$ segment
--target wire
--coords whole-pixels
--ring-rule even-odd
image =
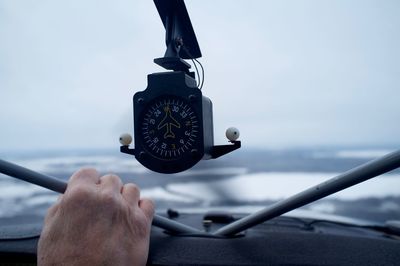
[[[197,86],[198,86],[200,90],[201,88],[200,89],[201,84],[200,77],[199,73],[198,68],[193,58],[191,58],[191,60],[195,68],[198,78],[198,82]]]
[[[201,63],[196,59],[193,60],[195,61],[200,65],[202,72],[202,80],[201,84],[199,88],[201,90],[204,84],[205,74],[204,68],[203,67]]]
[[[197,85],[200,90],[201,90],[204,84],[204,76],[205,72],[204,68],[200,62],[195,58],[192,56],[190,52],[184,44],[183,43],[181,47],[182,47],[185,51],[190,58],[193,63],[194,67],[195,67],[198,78],[198,85]],[[202,74],[201,77],[197,67],[196,62],[200,65],[202,72]]]

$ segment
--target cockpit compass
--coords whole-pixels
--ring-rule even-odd
[[[133,98],[134,120],[134,139],[135,149],[129,148],[133,138],[128,134],[120,136],[121,152],[134,155],[139,162],[149,169],[161,173],[176,173],[189,169],[202,159],[210,159],[217,158],[236,149],[240,148],[241,142],[237,140],[239,134],[237,129],[233,130],[228,129],[227,136],[232,144],[226,145],[214,146],[212,103],[210,99],[203,95],[196,78],[195,73],[190,71],[191,66],[184,59],[196,60],[201,57],[201,52],[183,0],[154,0],[160,16],[166,30],[166,44],[167,48],[164,57],[155,59],[155,63],[170,71],[150,74],[148,76],[148,85],[145,90],[135,93]]]

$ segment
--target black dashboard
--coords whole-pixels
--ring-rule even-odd
[[[258,225],[235,237],[229,238],[205,237],[187,235],[183,236],[174,236],[154,226],[151,233],[151,240],[148,265],[399,265],[400,259],[400,237],[376,228],[360,227],[323,221],[316,221],[286,217],[278,217],[268,222]],[[0,265],[36,265],[36,250],[42,224],[29,224],[31,225],[1,227],[0,232]],[[180,214],[175,220],[202,229],[203,214]],[[215,230],[220,224],[214,223],[209,230]]]

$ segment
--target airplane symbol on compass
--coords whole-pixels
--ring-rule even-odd
[[[162,128],[166,127],[166,132],[164,135],[164,139],[171,138],[175,138],[175,134],[172,131],[172,126],[178,128],[180,128],[181,127],[179,123],[174,119],[171,113],[169,106],[167,106],[164,108],[165,114],[165,116],[161,121],[158,126],[158,130],[162,129]]]

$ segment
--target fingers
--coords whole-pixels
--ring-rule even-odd
[[[139,207],[150,220],[152,220],[154,215],[154,211],[155,207],[153,201],[149,199],[145,198],[142,198],[139,202]]]
[[[89,186],[94,184],[98,184],[100,181],[100,176],[98,172],[95,169],[91,168],[83,168],[74,173],[71,177],[68,183],[67,189],[71,187],[78,186]]]
[[[121,179],[116,175],[112,174],[108,174],[103,176],[100,178],[100,187],[105,191],[109,192],[116,193],[120,194],[123,186]]]
[[[122,195],[126,201],[134,206],[138,206],[140,197],[140,191],[138,186],[132,183],[129,183],[124,185],[122,191]]]
[[[140,191],[138,186],[132,183],[128,183],[123,186],[122,191],[122,195],[127,202],[132,206],[138,206],[143,212],[150,220],[153,219],[154,213],[154,209],[155,209],[153,201],[149,199],[145,198],[140,199]]]
[[[97,188],[104,192],[108,195],[121,195],[127,202],[131,206],[138,206],[150,220],[154,215],[154,203],[149,199],[140,199],[140,191],[138,186],[132,183],[130,183],[123,185],[121,179],[116,175],[112,174],[108,174],[100,177],[99,173],[95,169],[89,168],[85,168],[78,171],[72,175],[68,184],[67,190],[71,190],[75,186],[74,193],[76,189],[77,190],[75,194],[79,194],[78,192],[93,191],[90,187],[94,187],[94,185],[98,185]]]

